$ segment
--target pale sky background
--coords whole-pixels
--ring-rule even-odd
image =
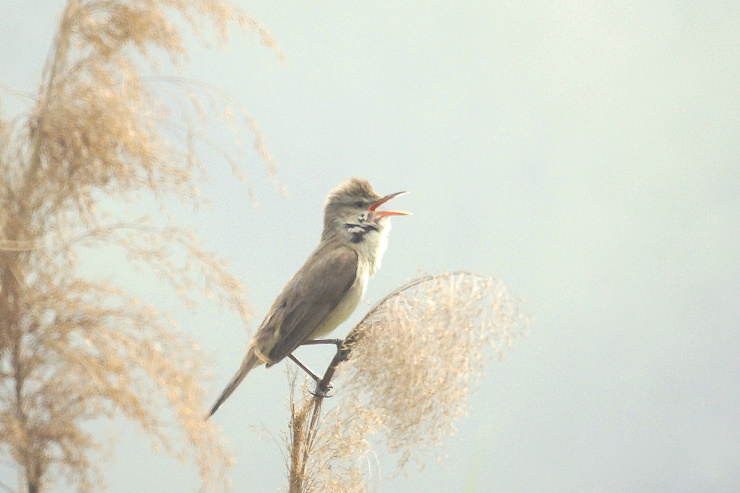
[[[368,177],[380,193],[411,191],[394,205],[415,215],[395,220],[388,253],[365,298],[370,304],[420,271],[433,273],[463,269],[501,278],[513,294],[524,298],[534,322],[528,338],[518,341],[504,362],[493,361],[441,463],[429,459],[424,470],[395,478],[392,464],[380,449],[382,469],[375,491],[392,492],[723,492],[740,491],[740,3],[711,1],[441,2],[350,2],[336,1],[240,2],[272,31],[288,59],[283,65],[252,36],[234,35],[226,50],[194,51],[188,75],[223,88],[252,111],[280,165],[279,178],[290,192],[286,198],[270,183],[256,155],[244,163],[257,192],[255,207],[221,162],[212,163],[211,209],[175,218],[194,227],[211,247],[232,260],[233,270],[245,279],[258,317],[245,329],[235,315],[208,304],[195,314],[183,311],[156,287],[135,280],[121,264],[118,279],[169,309],[212,359],[215,379],[209,386],[214,399],[239,365],[247,339],[287,279],[298,269],[319,238],[323,198],[335,185],[353,175]],[[261,427],[278,437],[287,427],[287,363],[270,370],[256,369],[215,416],[239,462],[231,472],[236,491],[276,491],[287,486],[282,451],[275,441],[252,431]],[[0,83],[24,91],[33,91],[49,46],[62,1],[4,1],[0,21]],[[111,493],[196,491],[193,468],[151,451],[148,441],[131,425],[117,421],[104,432],[120,437],[103,468]],[[0,464],[0,482],[14,482],[15,472]]]

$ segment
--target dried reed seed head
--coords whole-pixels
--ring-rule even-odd
[[[421,464],[421,457],[430,447],[438,448],[446,437],[454,433],[454,420],[465,412],[467,395],[482,375],[485,362],[491,354],[498,354],[526,329],[527,321],[520,310],[520,301],[510,297],[502,284],[496,280],[462,272],[415,279],[378,303],[349,335],[355,339],[349,360],[340,365],[334,385],[340,403],[310,428],[307,417],[312,408],[313,398],[306,392],[312,382],[303,387],[303,406],[293,409],[293,416],[300,414],[310,467],[305,468],[304,491],[345,491],[348,485],[358,491],[366,491],[368,486],[368,462],[373,463],[374,453],[371,444],[379,440],[390,452],[399,454],[398,467],[400,471],[411,459]]]
[[[197,155],[195,141],[205,141],[196,113],[185,113],[186,100],[159,96],[144,70],[146,61],[158,68],[153,50],[162,50],[176,64],[185,57],[183,24],[174,22],[171,13],[179,13],[197,34],[210,25],[220,40],[225,40],[230,21],[258,34],[264,44],[275,48],[274,39],[253,17],[227,3],[215,0],[149,0],[121,1],[83,0],[67,2],[35,103],[22,130],[16,123],[0,120],[0,220],[0,321],[0,349],[19,346],[19,360],[12,362],[5,351],[2,363],[21,391],[19,397],[10,385],[0,388],[0,439],[34,484],[39,485],[54,474],[69,478],[78,491],[100,491],[94,464],[86,459],[99,440],[81,427],[83,421],[119,413],[138,423],[158,446],[183,459],[185,448],[174,447],[173,428],[180,430],[190,447],[188,454],[198,466],[205,491],[216,491],[226,487],[224,475],[231,461],[213,424],[202,422],[203,383],[207,376],[191,341],[173,332],[166,319],[148,306],[126,296],[111,286],[86,280],[77,272],[78,246],[121,246],[135,265],[146,265],[189,301],[189,293],[200,290],[234,308],[246,319],[248,312],[243,288],[221,260],[208,253],[183,230],[143,225],[133,218],[128,222],[107,221],[98,208],[101,197],[123,197],[143,190],[161,201],[167,193],[195,201],[204,168]],[[255,132],[259,156],[270,157],[262,137],[248,113],[241,111],[243,127]],[[236,167],[237,160],[225,153],[226,162]],[[170,410],[170,419],[163,418],[163,410]],[[275,163],[266,159],[270,171]]]
[[[337,388],[342,388],[342,405],[359,405],[370,411],[366,417],[377,421],[390,451],[401,453],[399,466],[410,460],[416,450],[431,445],[440,445],[445,437],[455,432],[454,420],[464,413],[468,393],[479,382],[491,346],[498,353],[525,329],[526,321],[520,311],[519,302],[509,297],[503,285],[492,279],[465,273],[454,273],[427,277],[386,298],[373,309],[355,330],[362,333],[347,363],[341,367]]]
[[[365,419],[357,416],[365,410],[338,406],[323,415],[320,405],[316,407],[308,385],[301,386],[301,396],[296,395],[294,374],[291,395],[291,431],[287,445],[290,452],[289,475],[291,486],[290,491],[299,491],[309,493],[323,493],[366,492],[369,481],[373,475],[367,473],[374,468],[367,466],[377,462],[368,439],[375,431],[375,424],[372,419]],[[300,401],[300,406],[295,404]]]

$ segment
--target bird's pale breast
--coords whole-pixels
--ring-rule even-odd
[[[365,262],[358,262],[358,271],[355,281],[350,288],[342,300],[321,325],[310,335],[309,340],[317,339],[327,334],[333,330],[350,316],[364,296],[369,276],[369,271]]]

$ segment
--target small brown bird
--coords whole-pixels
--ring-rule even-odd
[[[390,230],[390,216],[409,214],[405,212],[377,210],[381,205],[404,192],[383,196],[376,193],[366,179],[353,178],[338,186],[328,195],[324,209],[324,224],[320,242],[303,266],[288,282],[269,310],[249,345],[246,355],[239,369],[212,407],[206,419],[214,414],[253,368],[262,364],[269,368],[291,354],[300,345],[326,335],[347,319],[357,306],[364,295],[368,279],[373,276],[379,267],[387,245],[387,237]]]

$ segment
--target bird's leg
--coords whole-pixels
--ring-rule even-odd
[[[305,372],[318,384],[321,380],[322,379],[313,372],[306,366],[301,362],[300,362],[292,353],[287,356],[295,363]]]
[[[317,339],[315,340],[309,340],[302,343],[301,345],[310,345],[329,344],[333,344],[340,348],[344,341],[343,339]]]
[[[328,393],[331,389],[330,385],[325,389],[319,388],[321,384],[322,379],[313,372],[305,365],[301,362],[291,353],[287,356],[293,361],[317,383],[317,387],[315,392],[309,392],[316,397],[329,397]]]
[[[343,353],[343,346],[345,341],[342,339],[319,339],[315,340],[310,340],[303,343],[300,345],[315,345],[332,344],[336,345],[337,350],[335,354],[339,355]],[[340,362],[346,360],[346,355],[344,355],[340,358]]]
[[[345,339],[319,339],[317,340],[310,340],[303,343],[300,345],[315,345],[332,344],[336,346],[336,353],[331,364],[327,370],[328,371],[335,365],[348,359],[350,349],[345,346]],[[323,378],[319,379],[311,372],[291,355],[292,359],[316,380],[317,384],[315,392],[310,392],[316,397],[324,398],[325,397],[331,397],[328,394],[332,387],[328,382],[324,382]],[[331,375],[335,372],[331,369]]]

